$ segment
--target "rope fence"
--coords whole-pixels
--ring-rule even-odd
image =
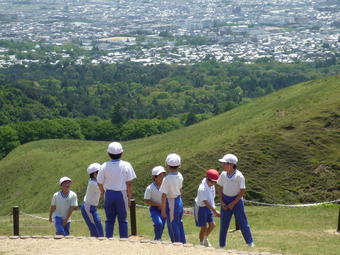
[[[47,218],[27,213],[22,211],[20,213],[18,205],[12,208],[12,213],[5,215],[10,217],[10,222],[13,222],[13,236],[19,236],[19,215],[30,217],[38,220],[49,221],[49,219]],[[322,205],[329,204],[340,204],[340,199],[336,200],[322,202],[303,204],[292,204],[288,205],[288,204],[258,202],[244,199],[244,202],[251,204],[260,206],[289,207],[309,207]],[[134,199],[132,199],[131,202],[130,212],[131,234],[135,237],[137,234],[136,207],[145,209],[149,209],[149,206],[138,204],[136,204]],[[189,207],[183,209],[183,214],[189,216],[194,216],[194,207]],[[339,217],[338,221],[337,232],[340,232],[340,207],[339,209]],[[236,221],[235,221],[236,230],[240,230]],[[83,222],[83,220],[72,220],[72,222]],[[218,206],[221,204],[215,204]]]

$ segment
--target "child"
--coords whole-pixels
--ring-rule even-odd
[[[222,249],[226,246],[226,241],[227,233],[231,217],[234,214],[240,228],[243,236],[248,246],[253,247],[255,246],[252,237],[249,225],[245,213],[244,206],[243,197],[245,193],[245,179],[243,175],[237,168],[237,164],[238,160],[236,156],[232,154],[226,154],[223,158],[218,160],[222,163],[223,171],[218,180],[217,184],[221,186],[219,192],[221,203],[221,218],[220,231],[219,244]]]
[[[160,189],[162,193],[162,205],[161,209],[163,218],[167,218],[167,223],[169,235],[172,242],[179,242],[186,243],[185,234],[182,220],[183,212],[183,203],[181,197],[181,192],[183,180],[183,176],[178,171],[181,164],[181,160],[179,155],[172,153],[167,156],[166,161],[167,167],[169,171],[168,175],[164,179]]]
[[[166,172],[162,166],[157,166],[152,169],[153,183],[152,183],[146,188],[144,196],[144,200],[146,204],[150,205],[150,215],[154,224],[154,230],[155,236],[154,240],[160,240],[162,239],[162,235],[164,228],[166,219],[161,217],[161,212],[162,194],[159,190]]]
[[[195,201],[194,213],[196,225],[202,228],[201,229],[199,235],[200,244],[205,246],[210,247],[211,245],[208,239],[208,237],[211,232],[216,226],[214,222],[213,213],[216,217],[220,217],[220,213],[215,209],[215,186],[214,186],[217,181],[219,177],[219,173],[214,169],[209,169],[206,173],[206,177],[202,181],[202,182],[199,186],[197,194]]]
[[[97,163],[93,163],[87,168],[87,172],[90,177],[87,188],[86,194],[84,198],[84,201],[81,207],[81,212],[84,219],[90,231],[90,235],[93,237],[102,237],[104,236],[100,218],[97,212],[97,205],[98,205],[101,193],[97,184],[97,180],[96,180],[98,173],[101,168],[101,165]]]
[[[132,180],[136,178],[134,170],[129,162],[121,160],[121,157],[123,153],[123,149],[121,144],[117,142],[113,142],[109,144],[107,151],[111,161],[105,162],[102,166],[102,170],[98,172],[97,180],[99,188],[103,194],[105,192],[104,208],[107,219],[105,229],[107,239],[113,237],[114,225],[117,217],[118,218],[120,238],[128,238],[128,229],[127,212],[132,195]]]
[[[69,235],[70,228],[70,224],[71,220],[70,220],[73,210],[78,206],[77,197],[76,193],[70,190],[71,185],[72,181],[69,177],[63,177],[59,180],[59,184],[61,188],[61,191],[54,193],[51,204],[49,218],[49,222],[52,222],[53,220],[56,228],[56,234],[65,236]]]

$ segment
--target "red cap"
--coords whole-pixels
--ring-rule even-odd
[[[206,177],[215,182],[217,182],[218,178],[219,178],[219,174],[217,170],[213,169],[209,169],[206,173]]]

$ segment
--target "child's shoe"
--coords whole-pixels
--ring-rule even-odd
[[[252,242],[253,243],[249,243],[248,246],[251,247],[255,247],[255,244]]]
[[[203,244],[203,245],[207,247],[211,247],[211,244],[208,239],[204,239]]]

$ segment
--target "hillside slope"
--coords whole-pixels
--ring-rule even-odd
[[[198,186],[206,170],[210,168],[222,169],[216,160],[228,152],[234,153],[240,158],[239,169],[245,174],[247,183],[247,198],[260,201],[292,203],[326,200],[340,197],[340,85],[340,75],[324,79],[303,83],[284,89],[198,124],[165,134],[122,143],[125,149],[124,159],[133,164],[138,177],[134,184],[134,193],[138,203],[142,203],[144,189],[151,180],[150,172],[153,166],[164,163],[165,156],[171,152],[177,152],[182,156],[183,162],[181,170],[185,178],[183,194],[187,206],[191,206]],[[91,162],[102,162],[107,160],[106,152],[107,142],[101,142],[70,140],[44,140],[26,144],[17,148],[0,162],[0,173],[2,177],[0,214],[8,213],[12,205],[20,205],[25,211],[38,212],[48,210],[51,197],[58,188],[57,182],[60,177],[66,175],[74,180],[73,190],[77,191],[80,202],[86,189],[87,177],[85,169]]]

